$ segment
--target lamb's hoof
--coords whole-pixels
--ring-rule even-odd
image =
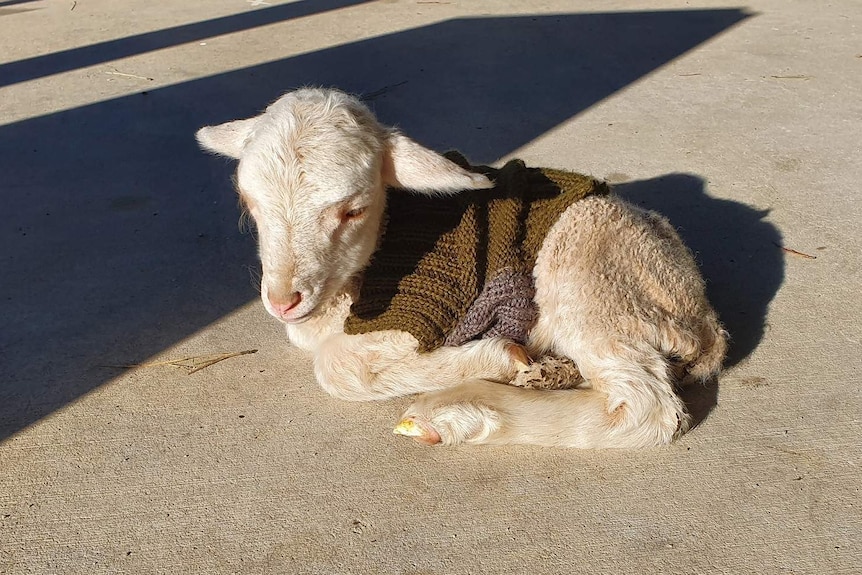
[[[519,371],[527,370],[533,362],[526,350],[524,346],[510,341],[506,346],[506,350]]]
[[[471,385],[461,385],[453,388],[425,394],[419,397],[408,409],[393,433],[409,436],[422,444],[452,446],[467,443],[479,444],[488,442],[489,437],[500,428],[502,421],[499,413],[483,401],[477,401],[476,392]],[[481,382],[491,392],[504,388],[500,383]],[[485,398],[490,401],[494,398]]]
[[[427,445],[435,445],[441,443],[441,438],[439,434],[430,423],[424,421],[414,416],[409,416],[400,421],[393,430],[394,434],[406,436],[411,438],[420,443]]]

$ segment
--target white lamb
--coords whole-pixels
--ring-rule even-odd
[[[269,313],[286,324],[287,335],[297,347],[313,352],[316,377],[325,391],[346,400],[375,400],[423,392],[406,412],[398,429],[424,443],[524,444],[584,448],[633,448],[666,444],[687,430],[691,421],[674,385],[708,379],[718,374],[726,349],[726,335],[705,295],[704,283],[692,256],[668,222],[660,216],[634,207],[613,196],[589,196],[569,206],[542,242],[533,271],[538,317],[525,345],[531,357],[553,355],[574,360],[584,378],[574,389],[547,391],[510,386],[525,358],[507,338],[488,338],[420,353],[416,338],[405,331],[392,330],[346,335],[343,327],[365,270],[377,246],[389,192],[441,195],[494,187],[485,176],[470,172],[379,122],[359,100],[336,90],[302,89],[284,95],[257,117],[200,129],[196,137],[203,148],[238,160],[237,181],[240,198],[257,225],[262,272],[261,298]]]

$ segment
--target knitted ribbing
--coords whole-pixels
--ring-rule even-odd
[[[345,333],[356,334],[385,330],[409,331],[418,340],[420,351],[429,351],[447,343],[456,345],[479,336],[503,336],[523,342],[535,318],[531,273],[539,250],[548,231],[567,207],[588,194],[605,194],[609,192],[606,184],[579,174],[557,170],[527,168],[521,160],[512,160],[500,169],[471,165],[459,154],[450,152],[446,156],[466,169],[486,175],[495,182],[495,188],[488,190],[467,190],[451,196],[428,197],[397,189],[389,190],[384,228],[376,251],[363,275],[360,292],[345,323]]]

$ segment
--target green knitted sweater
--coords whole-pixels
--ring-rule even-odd
[[[345,333],[359,334],[383,330],[409,331],[418,341],[420,351],[429,351],[444,345],[458,345],[475,338],[501,336],[524,342],[537,314],[535,303],[532,272],[538,252],[547,233],[568,206],[589,194],[609,194],[608,185],[584,175],[559,170],[527,168],[521,160],[512,160],[500,169],[471,165],[458,152],[448,152],[446,157],[468,170],[485,174],[496,183],[490,190],[468,190],[446,197],[427,197],[401,190],[389,190],[383,232],[371,262],[363,274],[360,292],[345,323]]]

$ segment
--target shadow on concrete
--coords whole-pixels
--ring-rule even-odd
[[[42,8],[18,7],[8,7],[17,4],[21,4],[33,0],[14,0],[10,2],[0,2],[0,17],[35,11],[39,10]],[[0,76],[0,86],[3,86],[2,76]]]
[[[365,95],[384,122],[397,123],[415,138],[438,149],[459,148],[475,161],[493,161],[537,137],[632,82],[743,20],[747,14],[731,9],[462,19],[410,30],[49,115],[0,127],[0,169],[7,226],[0,227],[0,317],[3,323],[0,339],[0,440],[111,379],[117,373],[98,366],[142,361],[258,297],[247,269],[255,260],[253,240],[236,232],[238,212],[229,181],[232,165],[201,154],[192,137],[198,126],[251,115],[289,88],[307,84],[331,85]],[[675,223],[688,225],[691,216],[675,210]]]
[[[618,184],[613,187],[620,196],[642,207],[660,212],[668,217],[695,255],[707,282],[707,294],[732,338],[725,367],[732,367],[749,355],[757,346],[764,334],[769,303],[777,292],[784,278],[784,257],[777,245],[782,245],[780,231],[763,219],[769,212],[754,209],[736,201],[713,198],[707,194],[705,181],[696,175],[679,173],[647,180]],[[703,386],[691,385],[682,392],[696,423],[702,421],[716,404],[718,389],[717,381]]]
[[[32,2],[37,0],[2,0],[0,3],[0,8],[4,8],[10,6]]]
[[[302,0],[292,3],[254,10],[237,14],[126,37],[25,59],[0,65],[0,87],[85,67],[217,36],[241,31],[366,3],[372,0]],[[32,0],[10,0],[0,2],[0,6],[27,2]]]

